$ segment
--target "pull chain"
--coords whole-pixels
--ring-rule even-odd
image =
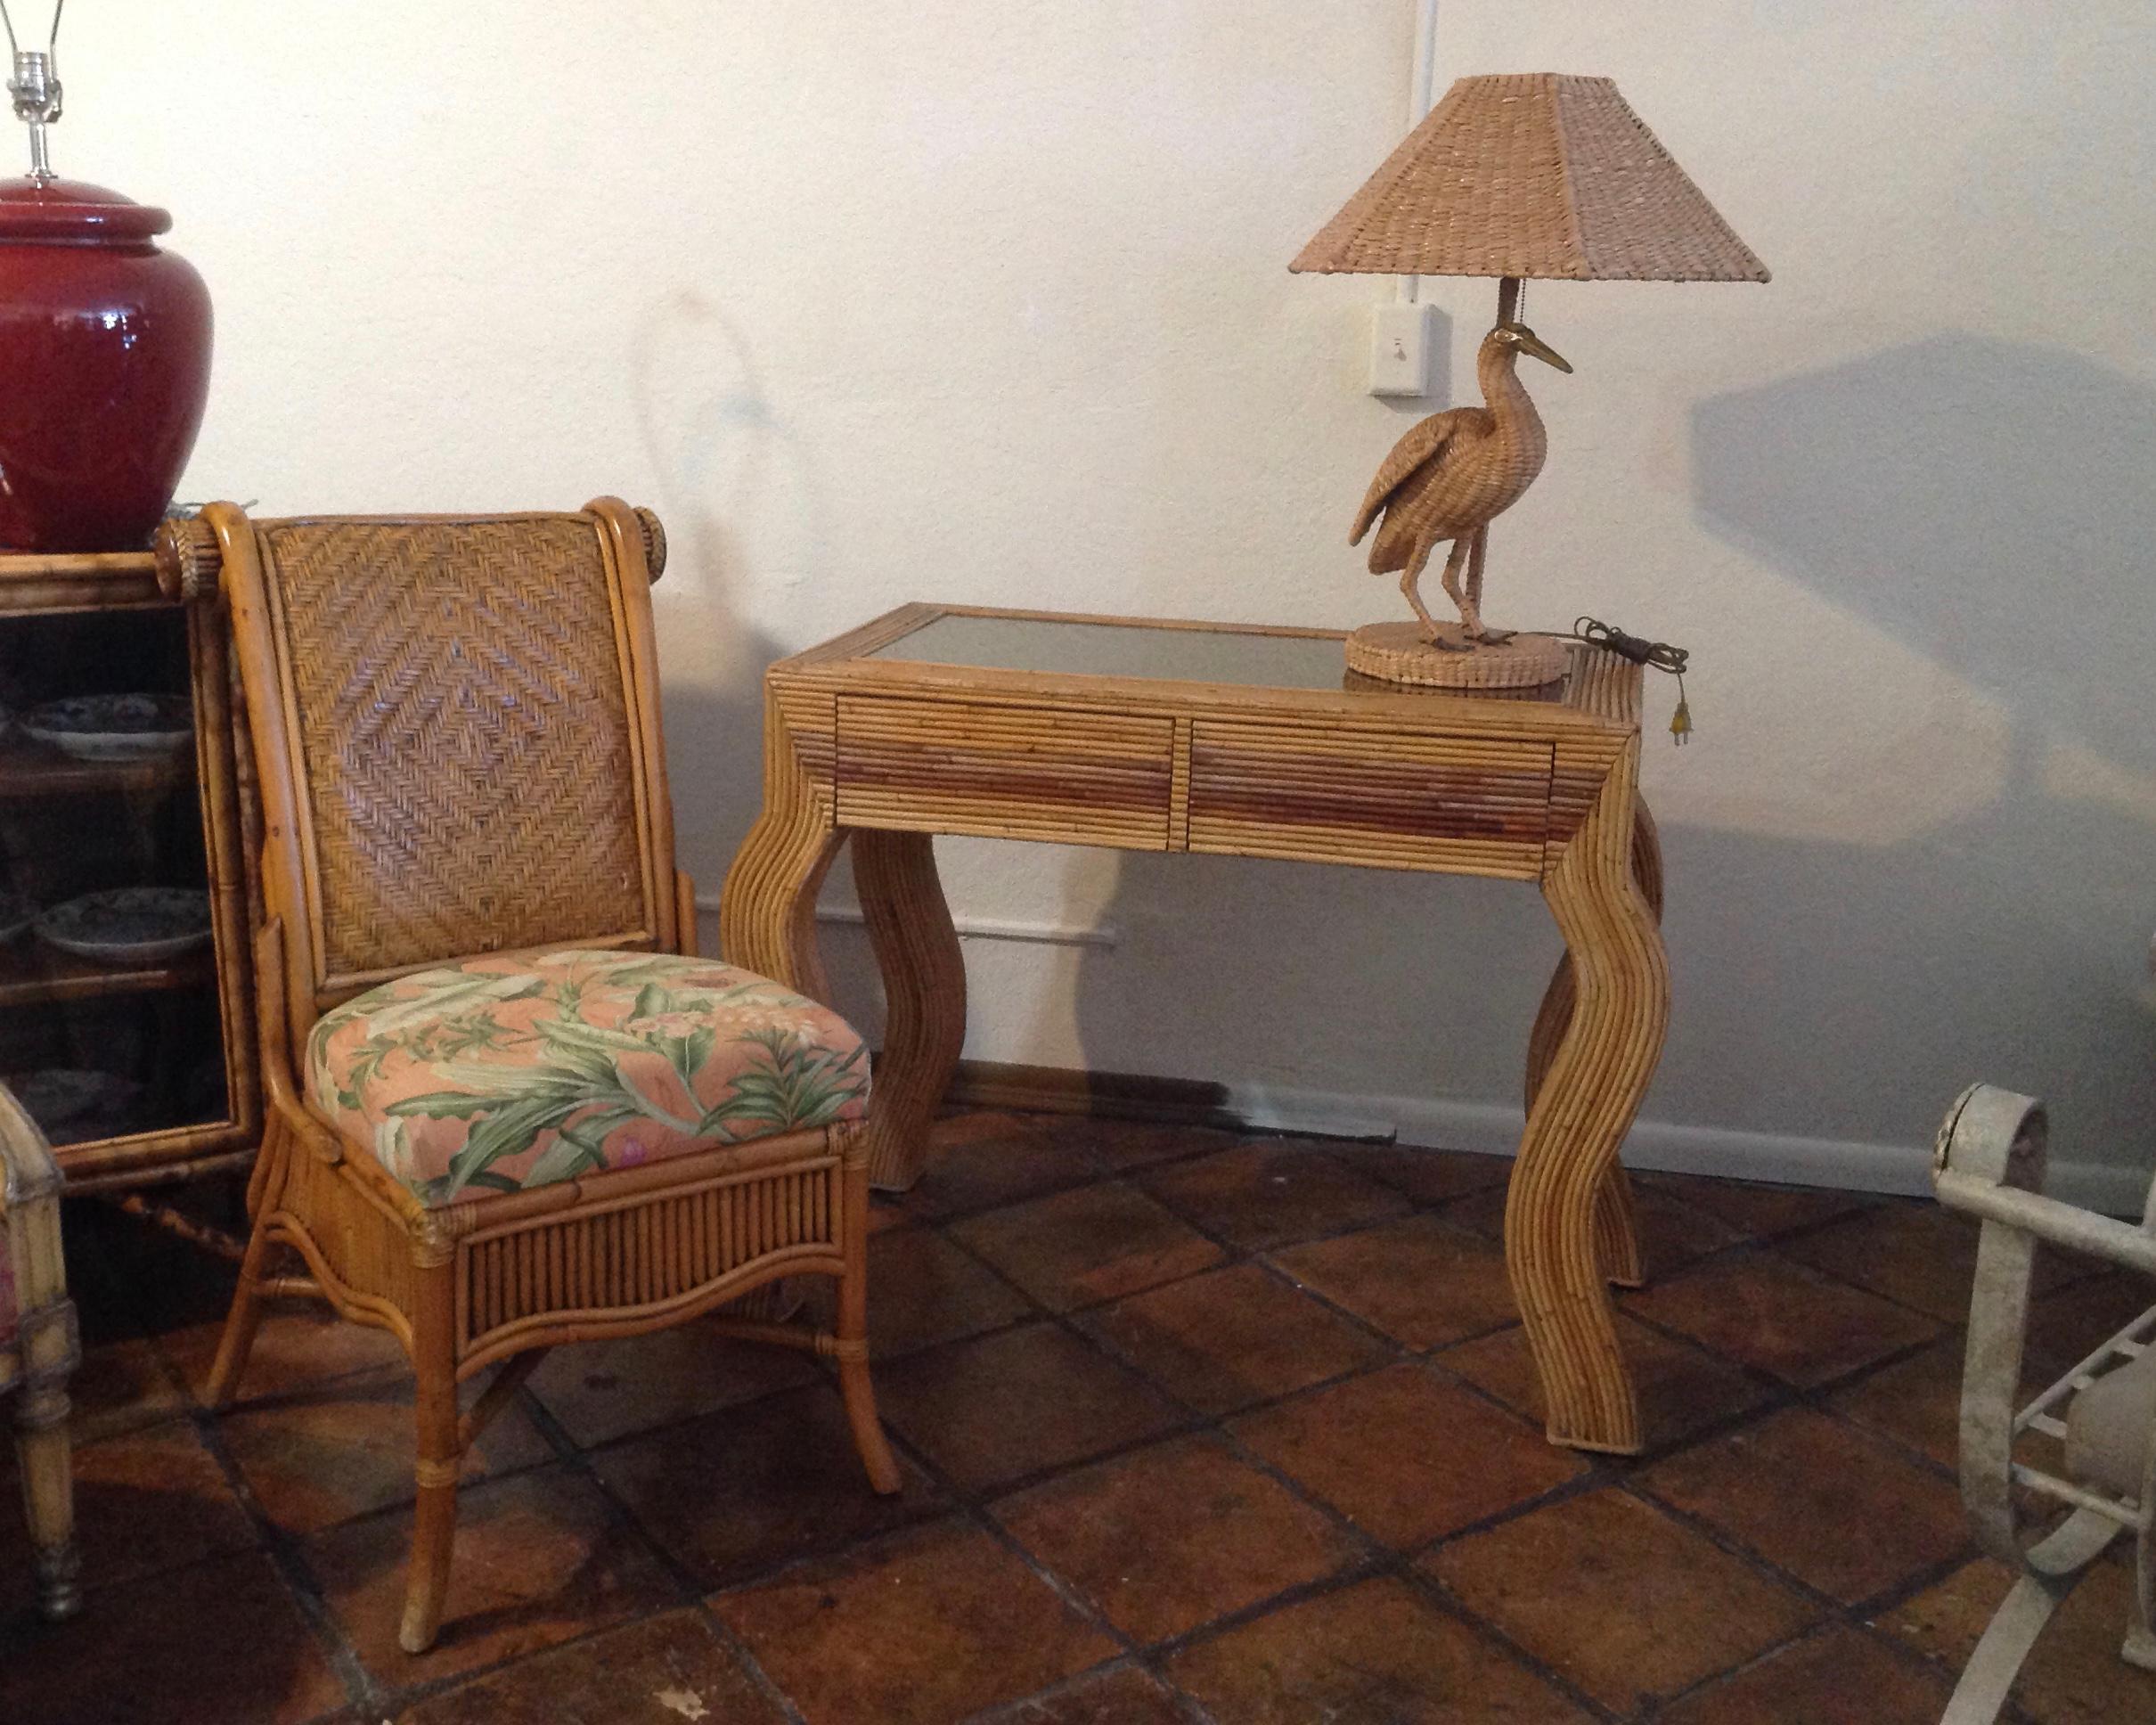
[[[1572,637],[1608,650],[1633,664],[1644,665],[1673,675],[1677,680],[1678,700],[1670,725],[1674,743],[1680,747],[1689,741],[1693,728],[1683,678],[1688,666],[1688,650],[1633,635],[1592,617],[1584,616],[1576,619]]]

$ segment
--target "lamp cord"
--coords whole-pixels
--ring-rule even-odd
[[[1688,650],[1668,643],[1634,635],[1588,616],[1576,618],[1572,637],[1613,653],[1630,663],[1650,666],[1677,678],[1678,701],[1670,726],[1673,740],[1679,747],[1688,741],[1693,729],[1682,680],[1688,666]]]

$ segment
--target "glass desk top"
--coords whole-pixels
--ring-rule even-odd
[[[952,614],[941,616],[864,656],[872,659],[1062,674],[1151,679],[1333,692],[1345,691],[1446,699],[1471,696],[1562,702],[1566,686],[1564,681],[1518,691],[1469,691],[1420,688],[1368,679],[1346,669],[1343,641],[1337,636],[1283,635],[1234,629],[1092,622],[1055,618]]]

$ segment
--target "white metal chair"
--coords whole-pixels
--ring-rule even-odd
[[[80,1358],[77,1321],[65,1291],[59,1216],[61,1178],[44,1136],[5,1085],[0,1085],[0,1396],[14,1391],[14,1423],[28,1525],[42,1606],[48,1617],[65,1617],[79,1606],[78,1560],[74,1538],[66,1382]]]
[[[1932,1181],[1940,1203],[1981,1221],[1961,1403],[1960,1468],[1963,1493],[1983,1548],[2020,1574],[1967,1664],[1941,1725],[1992,1725],[2032,1645],[2061,1601],[2117,1538],[2130,1532],[2138,1541],[2136,1606],[2121,1655],[2132,1665],[2156,1672],[2156,1305],[2143,1312],[2026,1406],[2016,1410],[2033,1263],[2040,1242],[2156,1276],[2156,1184],[2137,1226],[2043,1197],[2047,1121],[2037,1100],[1981,1084],[1964,1091],[1947,1115],[1938,1138]],[[2061,1475],[2015,1460],[2015,1440],[2034,1432],[2062,1442]]]

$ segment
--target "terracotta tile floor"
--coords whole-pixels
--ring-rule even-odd
[[[907,1487],[894,1501],[867,1493],[829,1377],[798,1357],[727,1346],[690,1327],[621,1345],[560,1350],[471,1459],[443,1641],[416,1661],[394,1644],[411,1498],[408,1386],[383,1338],[294,1311],[266,1326],[241,1408],[212,1421],[189,1394],[208,1362],[230,1270],[94,1206],[69,1211],[70,1250],[91,1353],[76,1387],[88,1608],[57,1630],[31,1617],[12,1490],[0,1497],[0,1721],[273,1721],[773,1725],[1171,1725],[1662,1721],[1670,1725],[1931,1725],[2004,1580],[1971,1546],[1950,1473],[1969,1232],[1930,1205],[1647,1175],[1639,1181],[1654,1282],[1620,1303],[1654,1447],[1636,1460],[1550,1450],[1496,1243],[1506,1164],[1466,1156],[979,1113],[945,1122],[942,1159],[915,1195],[879,1206],[873,1256],[880,1386]],[[2085,1585],[2028,1669],[2014,1725],[2156,1720],[2156,1680],[2118,1662],[2129,1575],[2122,1567]],[[2149,1295],[2063,1260],[2046,1264],[2034,1327],[2047,1353],[2094,1337]]]

